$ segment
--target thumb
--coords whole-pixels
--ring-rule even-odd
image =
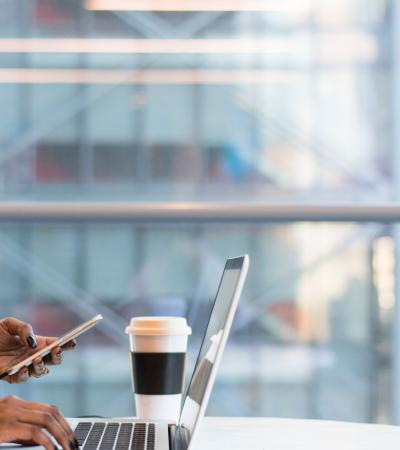
[[[23,344],[25,344],[32,348],[37,348],[37,343],[36,338],[33,332],[31,325],[21,321],[12,317],[10,317],[3,319],[3,323],[9,333],[14,336],[18,336]]]

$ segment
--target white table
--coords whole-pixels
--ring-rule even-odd
[[[382,425],[358,424],[341,422],[266,418],[249,418],[205,417],[201,423],[199,432],[196,437],[193,450],[400,450],[400,427]],[[19,448],[11,444],[0,444],[2,450]],[[43,447],[29,447],[29,450],[43,450]]]
[[[205,417],[200,425],[200,429],[195,441],[194,450],[304,450],[400,450],[400,427],[381,425],[359,424],[341,422],[266,418],[221,418]]]

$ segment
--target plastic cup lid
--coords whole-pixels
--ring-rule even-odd
[[[191,335],[191,329],[187,324],[185,317],[155,317],[150,317],[135,317],[131,319],[130,324],[125,330],[126,334],[143,335]]]

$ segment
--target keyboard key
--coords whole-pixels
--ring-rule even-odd
[[[101,450],[112,450],[119,430],[119,424],[117,423],[109,423],[106,428],[99,448]]]
[[[148,425],[147,442],[147,449],[145,450],[154,450],[155,448],[155,424],[150,424]]]
[[[131,450],[144,450],[146,433],[146,424],[142,423],[139,423],[135,424],[132,440]]]
[[[133,425],[128,423],[125,423],[121,424],[119,433],[115,448],[115,450],[128,450],[131,438],[133,427]]]
[[[90,431],[90,432],[84,445],[83,450],[96,450],[98,446],[104,431],[106,424],[104,423],[95,423]]]
[[[82,446],[93,424],[94,423],[88,422],[80,422],[75,429],[74,433],[77,440],[80,446]]]

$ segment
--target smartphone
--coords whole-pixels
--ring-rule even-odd
[[[42,358],[49,354],[53,348],[63,345],[95,326],[99,321],[104,318],[100,315],[96,315],[96,316],[84,323],[75,328],[56,340],[51,344],[39,350],[35,353],[20,362],[17,363],[8,369],[0,375],[0,378],[14,374],[24,367],[27,367],[31,365],[34,359],[40,357]]]

